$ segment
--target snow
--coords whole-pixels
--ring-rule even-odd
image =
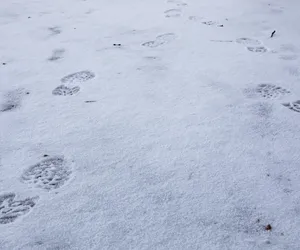
[[[290,249],[300,249],[300,170],[299,166],[300,138],[300,43],[299,16],[300,2],[296,0],[222,0],[163,0],[79,0],[50,1],[32,0],[13,0],[0,3],[0,217],[0,249],[181,249]],[[269,38],[275,29],[275,37]]]

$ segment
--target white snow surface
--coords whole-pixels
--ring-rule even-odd
[[[0,249],[50,249],[138,249],[217,249],[279,249],[300,250],[300,54],[300,0],[67,0],[1,0],[0,5],[0,219]]]

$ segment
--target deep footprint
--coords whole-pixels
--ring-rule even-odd
[[[62,78],[61,81],[63,83],[80,83],[85,82],[94,78],[95,76],[96,75],[92,72],[87,70],[83,71],[82,71],[70,74]]]
[[[288,108],[293,111],[298,112],[300,113],[300,100],[298,100],[293,102],[287,103],[283,103],[282,105]]]
[[[36,201],[39,197],[27,198],[23,200],[15,200],[16,194],[14,193],[8,193],[6,194],[0,195],[0,224],[6,224],[14,222],[17,218],[22,216],[26,214],[36,205]]]
[[[52,92],[53,95],[62,96],[70,96],[75,94],[79,92],[80,91],[80,87],[78,86],[72,87],[68,87],[64,85],[59,85],[61,86],[56,87]]]
[[[32,166],[25,170],[21,177],[21,181],[23,182],[42,189],[49,190],[60,188],[62,186],[69,180],[72,172],[70,168],[67,165],[63,157],[52,157],[42,161]]]
[[[290,91],[283,88],[275,85],[273,84],[258,84],[256,88],[252,89],[246,89],[245,92],[246,96],[250,98],[255,97],[262,97],[268,99],[277,99],[289,94],[290,94]]]

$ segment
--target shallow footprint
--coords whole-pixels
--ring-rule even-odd
[[[189,16],[188,20],[189,19],[191,21],[196,21],[194,22],[199,21],[203,20],[203,17],[193,16]]]
[[[290,91],[281,87],[275,85],[273,84],[265,83],[263,84],[258,84],[257,87],[249,89],[246,89],[244,92],[246,96],[250,98],[259,96],[267,99],[277,99],[289,94],[290,94]]]
[[[70,74],[62,78],[61,81],[63,83],[80,83],[85,82],[94,78],[95,76],[96,75],[92,72],[87,70],[83,71],[82,71]]]
[[[240,44],[246,45],[253,46],[261,45],[262,44],[259,40],[248,38],[240,38],[236,39],[236,42]]]
[[[64,85],[59,85],[61,86],[56,87],[52,92],[53,95],[64,96],[70,96],[75,94],[79,92],[80,91],[80,87],[78,86],[72,87],[68,87]]]
[[[264,46],[261,46],[257,47],[247,47],[247,50],[251,52],[258,53],[263,53],[267,52],[267,48],[263,47]]]
[[[283,103],[282,105],[288,108],[293,111],[298,112],[300,113],[300,100],[298,100],[296,101],[287,103]]]
[[[165,17],[169,18],[174,17],[180,17],[181,15],[181,10],[179,9],[171,9],[169,10],[168,10],[164,12],[165,16]]]
[[[155,40],[146,42],[141,45],[144,46],[148,47],[153,48],[163,45],[172,41],[176,38],[176,35],[173,33],[167,33],[157,36]]]
[[[16,219],[26,214],[36,205],[36,201],[38,197],[27,198],[23,200],[15,200],[16,194],[14,193],[5,193],[7,194],[0,195],[0,224],[6,224],[14,222]]]
[[[12,111],[21,107],[21,102],[23,98],[25,95],[29,94],[29,92],[24,90],[25,89],[15,89],[17,90],[10,91],[4,95],[6,96],[4,97],[6,101],[5,102],[1,104],[0,111],[1,112],[5,112]]]
[[[50,61],[56,61],[63,58],[63,56],[65,52],[65,50],[63,49],[57,49],[52,52],[52,56],[47,59]]]
[[[52,27],[49,27],[48,29],[51,33],[51,35],[58,35],[62,32],[60,27],[56,26]]]
[[[290,55],[280,55],[279,58],[283,60],[290,61],[297,60],[298,58],[298,56],[294,54],[295,55],[292,54]]]

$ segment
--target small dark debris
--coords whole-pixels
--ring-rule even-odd
[[[270,174],[267,174],[268,177],[270,177]]]
[[[276,30],[274,30],[271,35],[270,37],[272,38],[275,34],[276,32]]]
[[[26,95],[29,95],[30,93],[31,92],[26,92]]]
[[[281,233],[281,236],[284,236],[284,233]]]
[[[122,44],[116,43],[118,44],[114,43],[113,46],[118,47],[122,46],[120,45]]]
[[[89,101],[85,101],[85,103],[92,103],[97,102],[95,100],[91,100]]]
[[[260,219],[258,219],[257,218],[256,223],[260,223]]]
[[[269,244],[270,244],[272,243],[268,240],[264,243]]]
[[[218,25],[218,27],[224,27],[224,25]]]
[[[29,15],[28,19],[32,18],[30,17]]]
[[[48,157],[50,155],[44,154],[43,157]]]
[[[267,231],[271,231],[272,229],[272,227],[269,223],[266,227],[265,225],[265,230]]]
[[[6,65],[6,63],[2,63],[2,65]]]

